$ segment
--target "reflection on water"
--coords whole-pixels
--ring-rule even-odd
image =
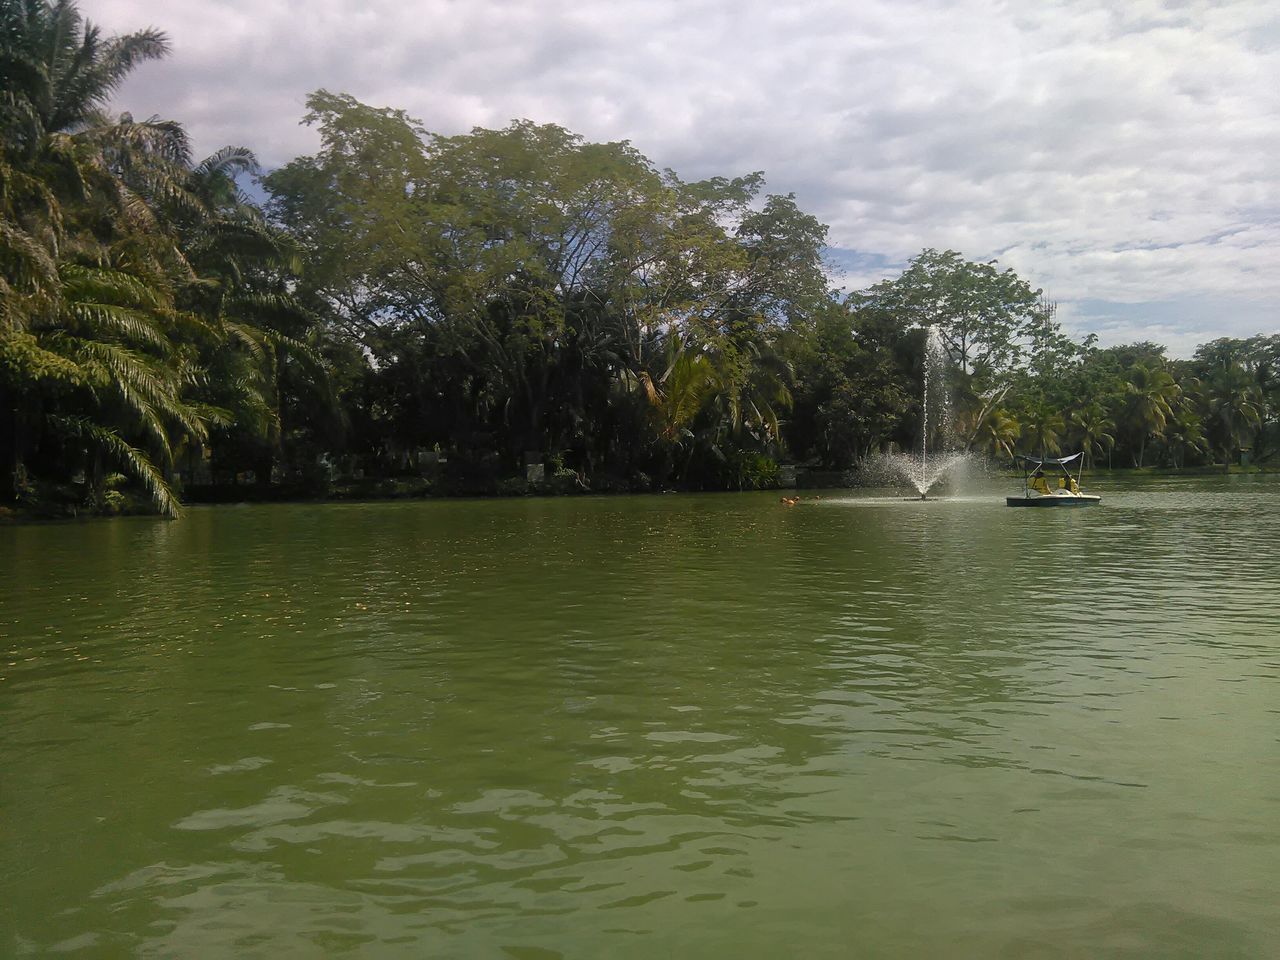
[[[1280,953],[1280,718],[1275,684],[1280,675],[1280,482],[1263,477],[1131,483],[1090,511],[1008,511],[999,490],[931,503],[836,495],[786,508],[767,495],[215,508],[173,524],[138,520],[0,531],[0,731],[5,745],[0,773],[0,955],[361,956],[653,957],[700,956],[1246,957]]]

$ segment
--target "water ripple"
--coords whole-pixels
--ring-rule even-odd
[[[874,496],[830,496],[782,509],[772,495],[260,507],[196,510],[178,525],[141,521],[5,530],[0,553],[12,575],[0,588],[0,729],[5,745],[0,813],[10,828],[0,849],[0,953],[220,957],[441,955],[534,958],[594,956],[1261,956],[1276,952],[1280,779],[1275,692],[1279,678],[1280,482],[1267,477],[1119,484],[1095,511],[1007,511],[995,490],[928,504]]]

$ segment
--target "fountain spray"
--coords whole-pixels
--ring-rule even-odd
[[[880,457],[877,462],[909,482],[919,496],[906,499],[926,501],[931,488],[952,468],[971,459],[967,453],[948,451],[946,445],[950,431],[950,407],[946,385],[945,374],[948,357],[941,333],[936,327],[930,326],[926,330],[921,406],[922,416],[920,444],[918,456],[906,455],[888,455]],[[931,458],[930,443],[931,439],[936,443]]]

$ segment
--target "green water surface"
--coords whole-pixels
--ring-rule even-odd
[[[1237,477],[1100,484],[1101,507],[1076,511],[1006,509],[1002,486],[935,503],[841,493],[787,507],[770,494],[194,508],[178,523],[138,519],[0,530],[0,956],[256,958],[353,957],[641,958],[662,957],[1252,958],[1280,956],[1280,477]]]

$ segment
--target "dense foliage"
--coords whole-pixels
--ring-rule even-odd
[[[528,122],[451,137],[433,135],[404,113],[319,90],[307,105],[323,146],[264,176],[265,212],[239,190],[258,169],[250,151],[230,146],[196,163],[179,123],[109,115],[105,104],[134,66],[167,53],[166,37],[154,31],[106,38],[66,0],[0,0],[0,459],[6,502],[116,508],[132,486],[169,515],[179,510],[175,490],[238,482],[315,492],[340,477],[426,475],[446,491],[525,490],[525,465],[542,462],[562,489],[741,488],[773,484],[782,459],[842,470],[886,446],[915,443],[925,325],[937,328],[950,355],[958,444],[1004,458],[1017,446],[1050,452],[1078,447],[1106,463],[1187,465],[1273,457],[1280,442],[1280,336],[1214,341],[1183,362],[1146,343],[1103,349],[1065,337],[1040,294],[1009,270],[926,249],[899,276],[843,299],[831,291],[823,261],[826,228],[786,196],[766,195],[761,174],[687,182],[624,143],[593,144],[559,127]]]
[[[277,433],[287,350],[306,357],[311,349],[295,337],[311,325],[288,292],[289,240],[237,191],[235,176],[256,169],[251,152],[231,147],[195,164],[182,128],[173,122],[108,116],[102,106],[135,64],[165,55],[168,42],[155,30],[106,39],[66,1],[0,0],[0,132],[0,465],[16,500],[110,506],[118,482],[128,476],[145,487],[155,508],[172,515],[179,511],[171,483],[180,460],[201,457],[219,438],[248,430],[267,438]]]

